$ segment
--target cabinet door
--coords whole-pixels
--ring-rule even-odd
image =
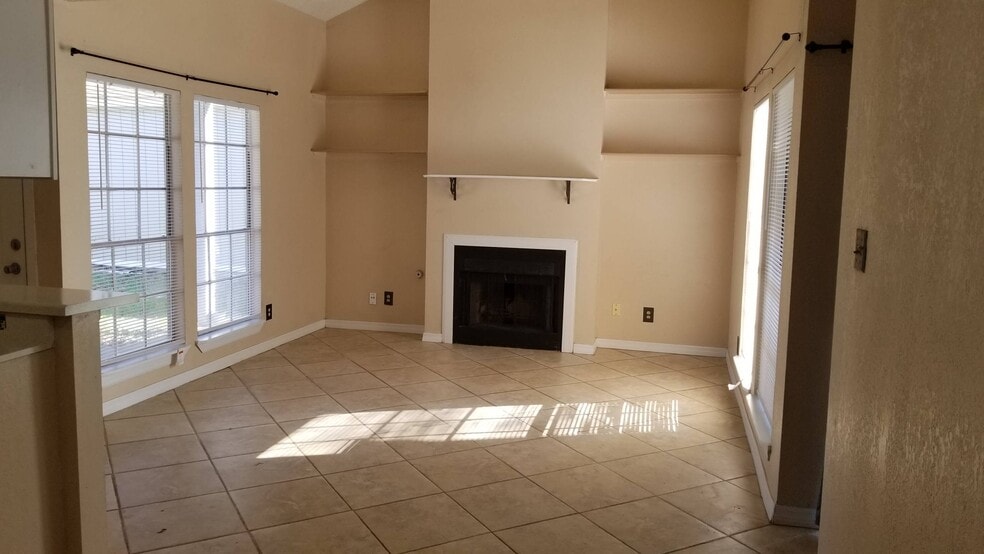
[[[45,0],[1,0],[0,5],[0,97],[0,176],[54,178],[54,163],[52,133],[52,104],[49,49],[49,2]]]

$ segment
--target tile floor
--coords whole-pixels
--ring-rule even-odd
[[[698,553],[765,552],[816,552],[814,531],[768,525],[758,493],[751,460],[722,359],[608,350],[588,356],[538,351],[425,343],[415,335],[324,329],[105,418],[107,514],[113,552],[222,553],[392,552],[535,553],[679,552]]]

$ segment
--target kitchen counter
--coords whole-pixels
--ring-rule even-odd
[[[6,285],[0,285],[0,313],[12,313],[56,317],[66,317],[113,307],[135,303],[138,299],[137,295],[99,291],[45,287]]]

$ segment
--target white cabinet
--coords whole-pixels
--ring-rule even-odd
[[[13,177],[56,178],[56,159],[55,154],[51,43],[51,6],[48,0],[1,0],[0,5],[0,176]]]

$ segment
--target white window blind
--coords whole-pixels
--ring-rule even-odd
[[[755,391],[771,421],[773,416],[777,359],[779,339],[780,305],[782,279],[784,239],[793,118],[794,82],[791,77],[780,85],[773,94],[771,135],[766,190],[762,254],[762,263],[759,317],[760,322]]]
[[[173,93],[140,85],[91,76],[86,81],[92,284],[93,289],[137,294],[140,299],[136,304],[103,310],[100,319],[101,355],[103,367],[181,342],[183,338],[183,299],[179,264],[181,247],[173,157],[176,147],[172,123]]]
[[[217,332],[260,317],[260,244],[259,113],[255,107],[196,97],[194,105],[195,117],[197,272],[197,322],[200,335]]]

